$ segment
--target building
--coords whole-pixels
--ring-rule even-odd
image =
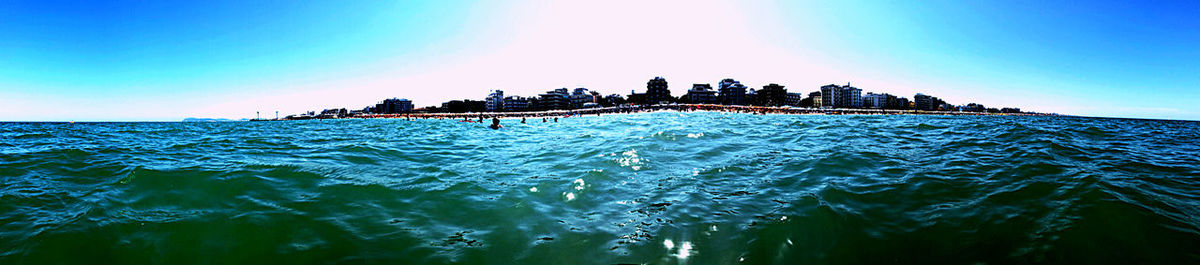
[[[863,103],[861,93],[861,89],[852,86],[848,83],[847,85],[842,87],[842,102],[846,108],[863,108]]]
[[[413,109],[413,105],[411,101],[407,99],[391,98],[393,99],[386,99],[376,104],[374,108],[370,109],[369,112],[374,113],[387,114],[406,113],[410,113]]]
[[[505,110],[504,105],[504,94],[502,90],[494,90],[485,100],[485,107],[486,111],[491,112],[499,112]]]
[[[595,91],[591,91],[590,93],[591,97],[591,101],[583,105],[594,105],[597,107],[601,106],[600,104],[603,100],[603,98],[599,92]],[[589,103],[594,103],[592,104],[587,104]],[[589,108],[587,107],[585,106],[585,108]]]
[[[645,100],[648,104],[652,104],[671,103],[675,101],[674,97],[672,97],[668,88],[668,83],[663,77],[656,77],[647,82],[647,90]]]
[[[719,82],[718,89],[718,103],[726,105],[747,105],[746,97],[747,87],[741,84],[740,82],[730,78],[726,78]]]
[[[503,111],[525,111],[529,110],[529,102],[527,98],[518,96],[509,96],[504,98]]]
[[[539,95],[539,110],[555,110],[568,109],[570,106],[570,95],[568,92],[567,88],[559,88]]]
[[[818,108],[822,107],[822,92],[818,91],[814,92],[808,93],[808,97],[804,100],[806,101],[801,103],[801,106],[806,107],[814,108]]]
[[[538,97],[526,97],[527,105],[526,110],[529,111],[543,110],[543,109],[540,98]]]
[[[787,99],[787,92],[784,86],[772,83],[764,86],[762,89],[757,91],[755,100],[757,105],[762,106],[781,106],[786,105]]]
[[[344,107],[339,109],[325,109],[319,114],[315,116],[318,118],[339,118],[346,117],[349,112]]]
[[[938,110],[943,111],[950,110],[954,108],[954,106],[936,97],[932,97],[931,99],[933,106],[933,110]]]
[[[851,86],[849,83],[844,86],[840,86],[833,84],[826,85],[821,87],[822,97],[822,107],[837,108],[863,108],[863,99],[861,95],[861,89]]]
[[[880,109],[888,107],[888,97],[891,95],[885,94],[878,94],[869,92],[862,97],[862,108],[873,108]]]
[[[454,100],[443,103],[439,111],[453,113],[476,112],[482,112],[486,110],[486,105],[484,101],[468,100]]]
[[[902,97],[898,97],[893,101],[889,101],[889,108],[892,109],[898,109],[905,110],[912,109],[912,103],[909,99]]]
[[[987,108],[984,105],[975,103],[969,103],[969,104],[962,106],[961,105],[958,109],[959,111],[970,112],[985,112]]]
[[[828,84],[830,85],[825,85],[820,88],[821,96],[821,107],[830,108],[839,108],[844,107],[842,92],[842,90],[840,86],[833,84]]]
[[[600,104],[607,107],[617,106],[626,103],[626,99],[622,96],[618,94],[611,94],[602,98]]]
[[[756,89],[751,88],[750,90],[749,88],[745,96],[745,102],[749,105],[753,105],[757,103],[757,99],[758,93]]]
[[[788,106],[797,107],[802,106],[804,98],[804,97],[802,93],[787,93],[786,101],[784,105]]]
[[[692,88],[685,95],[680,98],[680,101],[685,103],[700,104],[714,104],[718,103],[716,93],[709,84],[694,84]]]
[[[917,93],[914,97],[913,103],[914,109],[919,110],[927,110],[931,111],[940,110],[951,110],[955,107],[938,98],[920,93]]]
[[[586,103],[596,103],[596,95],[589,92],[587,88],[581,88],[583,87],[574,89],[570,96],[569,95],[571,108],[574,109],[580,108]]]
[[[933,110],[934,108],[932,97],[921,93],[916,93],[913,100],[914,109],[919,110]]]
[[[647,98],[645,93],[638,93],[634,90],[631,90],[631,92],[627,97],[627,102],[633,104],[646,104],[647,100],[645,99]]]

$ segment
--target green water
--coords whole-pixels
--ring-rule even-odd
[[[693,264],[1200,264],[1200,123],[1188,122],[1052,117],[800,116],[662,112],[656,113],[560,119],[558,123],[504,121],[502,131],[450,120],[348,120],[211,123],[3,123],[0,131],[0,264],[444,264],[606,264],[610,263]]]

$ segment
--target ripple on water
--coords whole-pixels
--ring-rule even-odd
[[[1198,123],[1058,117],[804,116],[664,112],[563,118],[556,123],[503,121],[507,126],[500,132],[452,120],[344,120],[244,123],[151,123],[3,124],[0,131],[0,225],[0,263],[330,263],[713,263],[938,264],[987,263],[1196,264],[1195,249],[1200,249],[1200,142]]]

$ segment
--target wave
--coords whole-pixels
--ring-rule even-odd
[[[227,262],[226,257],[280,261],[455,263],[521,262],[530,263],[1012,263],[1195,263],[1194,249],[1200,246],[1200,142],[1199,123],[1060,117],[1003,117],[758,115],[711,112],[662,112],[562,118],[557,122],[503,120],[501,131],[452,120],[364,120],[214,123],[7,124],[0,129],[0,238],[0,263],[93,263],[98,261]],[[102,251],[81,250],[83,246],[109,246]]]

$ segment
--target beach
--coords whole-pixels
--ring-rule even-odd
[[[342,117],[313,117],[283,118],[300,120],[338,118],[390,118],[413,119],[472,119],[497,117],[502,119],[509,118],[530,118],[624,114],[663,111],[679,111],[683,112],[704,111],[761,114],[812,115],[966,115],[971,116],[988,115],[1011,116],[1054,116],[1058,114],[1028,113],[997,113],[950,111],[903,110],[881,109],[835,109],[813,108],[779,107],[745,106],[701,104],[665,104],[659,105],[609,107],[571,110],[557,110],[514,112],[447,113],[414,113],[392,114],[359,114]],[[263,121],[268,119],[258,119]]]

